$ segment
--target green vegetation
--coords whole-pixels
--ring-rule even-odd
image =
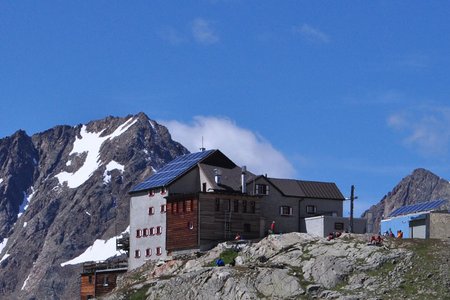
[[[147,286],[143,286],[145,287],[140,288],[130,295],[128,299],[131,300],[141,300],[146,299],[146,294],[148,290],[149,287]]]
[[[220,258],[224,261],[225,265],[232,263],[237,256],[238,256],[238,252],[228,249],[230,250],[225,250],[220,254],[218,258],[215,259],[206,266],[216,266],[216,260]]]

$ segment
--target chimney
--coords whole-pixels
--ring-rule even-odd
[[[214,169],[215,176],[215,180],[216,184],[221,184],[221,179],[222,171],[219,169]]]
[[[247,190],[246,192],[246,166],[242,166],[241,179],[241,185],[242,189],[241,190],[243,194],[246,194]]]

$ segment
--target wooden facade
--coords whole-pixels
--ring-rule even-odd
[[[199,245],[198,240],[198,196],[195,194],[180,196],[168,197],[167,202],[167,212],[166,219],[167,223],[166,234],[166,248],[168,251],[198,248]]]
[[[96,274],[92,273],[81,274],[81,285],[80,292],[81,300],[85,300],[94,298],[95,296],[95,275]]]
[[[82,300],[93,299],[104,295],[112,291],[116,286],[117,276],[127,271],[127,261],[116,261],[114,262],[92,263],[87,263],[83,265],[83,271],[81,275],[80,294],[80,299]]]
[[[168,251],[177,251],[187,249],[195,249],[207,247],[216,244],[220,242],[234,239],[238,233],[243,239],[253,239],[262,237],[263,232],[261,226],[261,197],[246,195],[238,193],[210,193],[200,192],[200,193],[185,195],[179,195],[167,197],[167,226],[166,230],[167,238],[166,242]]]
[[[233,240],[238,233],[243,239],[255,239],[263,236],[261,225],[261,197],[230,193],[231,194],[220,193],[199,193],[200,211],[200,244],[205,245],[219,241]]]

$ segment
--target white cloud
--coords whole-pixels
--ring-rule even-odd
[[[311,42],[327,43],[331,41],[328,35],[318,29],[311,26],[307,24],[302,24],[304,25],[294,27],[293,29],[294,33],[299,33],[302,37]]]
[[[249,171],[258,174],[263,174],[267,173],[269,177],[282,177],[291,178],[295,175],[295,171],[292,165],[282,153],[274,148],[267,140],[247,129],[239,127],[231,120],[226,118],[214,117],[196,116],[192,123],[188,124],[175,121],[161,121],[170,131],[173,139],[181,143],[192,152],[198,152],[204,137],[204,146],[208,149],[218,149],[239,165],[246,165]]]
[[[200,44],[209,45],[216,43],[219,41],[219,37],[213,28],[210,22],[204,19],[200,18],[196,18],[192,23],[192,27],[191,27],[194,40]]]
[[[414,110],[412,109],[390,115],[387,121],[388,126],[400,132],[404,132],[407,134],[403,139],[404,144],[417,149],[422,153],[428,155],[446,155],[450,145],[450,107],[422,107],[419,109]]]

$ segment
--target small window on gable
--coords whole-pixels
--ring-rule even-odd
[[[149,197],[153,197],[155,195],[155,191],[152,189],[148,191],[148,195]]]
[[[161,195],[165,195],[167,192],[166,188],[164,187],[162,187],[161,190]]]
[[[162,256],[162,248],[161,247],[157,247],[156,250],[156,255],[160,256],[161,254]]]
[[[160,208],[160,212],[162,213],[166,213],[167,208],[166,205],[167,204],[162,204]]]
[[[148,210],[148,215],[154,215],[155,211],[154,207],[149,207]]]
[[[316,206],[314,205],[307,205],[306,208],[306,212],[309,214],[313,214],[317,212]]]
[[[135,250],[135,258],[140,258],[140,250]]]
[[[280,215],[285,216],[291,216],[293,215],[293,211],[292,207],[288,206],[280,206]]]
[[[255,187],[255,194],[260,195],[269,195],[269,186],[264,184],[256,184]]]

